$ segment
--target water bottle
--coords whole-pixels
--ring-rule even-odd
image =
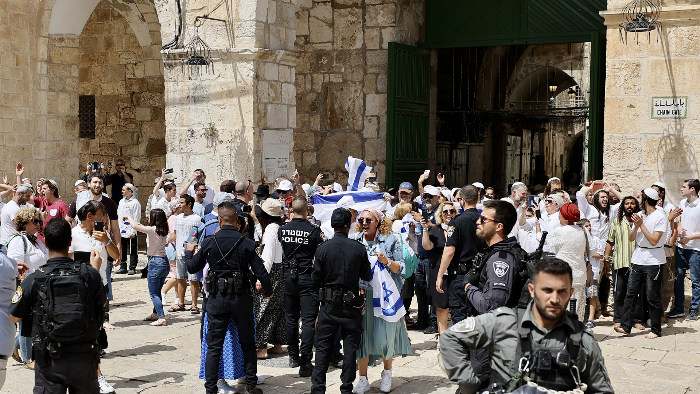
[[[187,239],[184,246],[186,249],[187,243],[198,243],[197,234],[197,230],[199,229],[195,226],[191,229],[190,234]]]

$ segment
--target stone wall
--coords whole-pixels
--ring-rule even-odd
[[[350,155],[361,158],[378,172],[378,182],[385,180],[386,148],[388,43],[393,41],[413,45],[421,42],[424,11],[424,0],[307,0],[301,2],[301,8],[296,15],[296,27],[297,37],[295,47],[299,60],[296,77],[297,125],[294,134],[294,157],[300,171],[311,181],[320,172],[328,173],[331,179],[343,184],[348,180],[344,167],[345,160]]]
[[[160,52],[160,25],[156,22],[152,24],[152,45],[142,46],[125,18],[107,1],[102,1],[95,9],[86,24],[79,38],[79,95],[95,95],[96,130],[94,139],[81,137],[79,147],[79,171],[85,171],[85,163],[94,161],[103,162],[106,166],[108,161],[125,160],[127,171],[133,175],[135,186],[142,188],[139,198],[144,207],[155,178],[165,166],[165,114],[163,64]],[[78,136],[75,124],[77,117],[71,120],[72,137]],[[152,13],[155,17],[155,10],[151,4]],[[78,99],[74,93],[71,98]]]
[[[657,33],[653,31],[650,43],[645,35],[640,35],[638,44],[633,35],[628,35],[628,44],[621,42],[617,26],[620,16],[619,9],[611,9],[603,13],[608,24],[605,118],[604,176],[606,180],[620,184],[624,193],[630,194],[636,188],[647,187],[657,180],[666,184],[669,200],[677,204],[681,197],[679,191],[684,179],[697,177],[700,170],[700,159],[695,152],[700,152],[700,81],[697,77],[697,71],[700,67],[700,46],[696,38],[700,33],[700,6],[681,1],[675,2],[666,1],[662,17],[663,29],[657,43]],[[687,96],[688,109],[686,119],[668,120],[652,119],[652,96]]]

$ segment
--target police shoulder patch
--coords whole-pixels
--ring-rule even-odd
[[[473,317],[469,317],[455,324],[450,327],[450,330],[457,332],[463,332],[461,333],[473,331],[475,328],[475,318]]]
[[[515,315],[515,313],[511,308],[505,307],[500,307],[495,309],[491,312],[493,313],[497,316],[506,315]]]
[[[454,233],[455,227],[453,226],[448,226],[447,231],[447,238],[452,237],[453,233]]]
[[[21,286],[19,287],[18,287],[11,301],[14,304],[20,301],[23,295]]]
[[[498,277],[502,277],[506,275],[508,271],[509,267],[508,264],[502,261],[496,261],[494,262],[493,263],[493,268],[495,273]]]

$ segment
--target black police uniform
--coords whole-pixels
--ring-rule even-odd
[[[207,352],[205,364],[205,389],[208,394],[218,393],[217,384],[221,354],[230,317],[234,319],[238,332],[239,340],[244,357],[247,390],[252,393],[257,383],[257,362],[255,344],[255,321],[253,305],[250,289],[249,271],[252,270],[258,281],[262,284],[266,296],[271,296],[273,291],[271,282],[263,262],[255,251],[255,242],[242,234],[233,226],[224,224],[216,234],[206,237],[202,242],[199,252],[195,254],[191,251],[186,251],[184,257],[189,273],[195,273],[203,269],[208,261],[209,271],[206,285],[209,292],[206,308],[209,327],[207,338]]]
[[[336,233],[334,237],[320,246],[317,251],[312,277],[314,290],[318,291],[321,302],[316,334],[316,361],[312,376],[312,393],[326,393],[326,376],[336,335],[339,327],[342,335],[344,356],[341,377],[341,393],[351,393],[356,375],[356,351],[359,345],[362,331],[362,300],[359,296],[359,279],[369,281],[372,277],[371,268],[365,248],[358,242],[350,239],[343,233]]]
[[[99,346],[97,340],[104,316],[104,307],[107,297],[99,272],[87,264],[87,278],[86,282],[88,290],[87,301],[94,301],[95,324],[84,323],[91,329],[84,332],[76,341],[69,343],[61,343],[60,354],[57,358],[52,358],[48,351],[43,351],[37,346],[46,339],[41,337],[39,327],[41,323],[37,315],[33,313],[33,309],[40,300],[39,295],[39,286],[36,282],[37,276],[41,274],[36,272],[29,275],[17,290],[10,306],[9,313],[15,317],[25,319],[23,331],[31,327],[32,342],[38,347],[34,348],[35,364],[35,381],[34,394],[40,394],[65,393],[67,389],[72,393],[86,393],[95,394],[100,392],[98,381],[97,370],[99,362]],[[44,267],[51,267],[69,269],[76,263],[71,259],[66,257],[56,257],[48,260]],[[31,316],[36,321],[28,320]]]
[[[454,323],[464,320],[467,316],[473,314],[469,312],[469,308],[466,303],[466,296],[464,290],[464,277],[465,273],[471,270],[473,261],[479,251],[483,250],[487,247],[486,242],[476,236],[476,223],[480,216],[480,214],[476,208],[470,208],[465,211],[451,220],[447,230],[447,235],[446,246],[451,246],[455,247],[455,253],[449,269],[450,275],[447,275],[443,284],[443,290],[448,294],[451,314]]]
[[[235,198],[232,202],[233,202],[240,220],[245,220],[247,226],[245,232],[246,235],[252,239],[254,239],[255,229],[254,223],[252,219],[248,213],[243,211],[245,207],[249,205],[239,198]]]
[[[289,358],[292,366],[297,362],[301,365],[310,363],[313,355],[314,327],[318,313],[318,302],[314,293],[311,275],[313,264],[314,255],[318,246],[323,242],[321,229],[311,224],[304,218],[295,218],[280,228],[278,234],[283,250],[285,301],[285,308],[286,330]],[[299,345],[299,323],[300,316],[302,322],[301,349]],[[295,260],[299,267],[293,264]]]

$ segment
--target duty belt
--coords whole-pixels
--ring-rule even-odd
[[[344,304],[356,309],[362,309],[364,306],[364,298],[361,303],[357,301],[362,297],[351,291],[338,287],[323,287],[319,289],[319,302],[326,303],[332,305],[340,305]]]

